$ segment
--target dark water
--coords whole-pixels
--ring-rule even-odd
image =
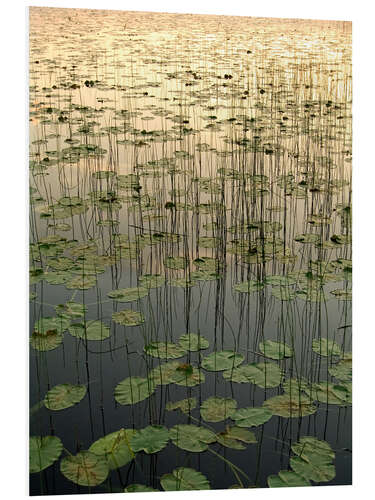
[[[349,23],[37,8],[30,9],[30,99],[31,269],[43,269],[43,278],[29,289],[38,295],[30,303],[30,332],[40,318],[56,317],[54,306],[72,300],[86,305],[85,321],[98,320],[110,327],[110,338],[100,341],[78,339],[65,330],[61,344],[47,352],[30,347],[30,407],[43,400],[48,390],[59,384],[86,384],[87,393],[80,403],[63,410],[31,410],[30,436],[56,435],[71,454],[88,449],[95,440],[122,428],[141,429],[153,423],[170,428],[177,424],[203,425],[219,433],[234,421],[206,422],[200,418],[199,405],[212,395],[235,399],[239,408],[262,406],[264,401],[283,392],[282,385],[264,389],[253,383],[229,382],[221,373],[200,369],[206,380],[192,388],[170,384],[158,387],[150,397],[132,405],[119,405],[113,396],[116,384],[130,376],[147,377],[151,369],[166,361],[145,354],[144,347],[155,341],[175,342],[186,332],[199,333],[211,343],[209,349],[188,353],[176,361],[199,368],[202,359],[213,351],[231,350],[244,355],[244,363],[274,362],[282,369],[282,381],[292,377],[305,378],[311,385],[321,382],[340,384],[328,371],[341,359],[337,356],[321,356],[312,350],[312,342],[320,337],[334,340],[345,354],[351,351],[351,302],[332,290],[350,290],[351,115],[351,27]],[[228,461],[242,470],[243,487],[267,487],[267,477],[289,468],[291,445],[304,435],[328,442],[335,453],[335,478],[318,484],[351,484],[351,405],[324,403],[315,400],[316,412],[309,416],[288,418],[275,415],[262,426],[252,427],[258,442],[238,451],[213,442],[207,451],[193,454],[171,443],[154,455],[138,452],[134,461],[110,473],[104,482],[89,489],[67,479],[59,470],[66,453],[42,472],[30,474],[31,495],[123,491],[128,484],[138,483],[160,489],[160,477],[178,467],[190,467],[203,473],[215,490],[239,484]],[[66,256],[79,264],[95,255],[113,257],[103,267],[92,287],[82,290],[70,286],[69,268],[59,284],[49,284],[56,257]],[[138,286],[138,278],[146,274],[159,274],[167,279],[163,286],[151,289],[145,298],[122,304],[106,296],[113,290]],[[263,357],[259,344],[267,339],[293,345],[295,356],[277,361]],[[218,279],[194,281],[195,258],[216,257]],[[121,326],[111,319],[113,313],[127,307],[143,313],[145,321],[141,326]],[[165,409],[166,402],[190,397],[198,399],[190,415]],[[258,292],[240,293],[233,286],[249,279],[265,284]],[[168,256],[183,256],[189,262],[185,270],[172,270],[164,264]],[[267,285],[269,276],[294,277],[293,285],[285,287]],[[82,242],[95,242],[94,250],[76,251]],[[281,288],[288,290],[288,301],[276,297]],[[118,244],[118,234],[126,235],[131,243]],[[300,235],[313,235],[311,242],[301,242]],[[191,286],[174,286],[176,277]],[[104,178],[103,170],[112,172],[110,178]]]

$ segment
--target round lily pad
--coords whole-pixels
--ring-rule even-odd
[[[168,429],[163,426],[157,425],[151,425],[147,427],[139,430],[135,432],[130,441],[130,445],[134,452],[144,451],[148,454],[156,453],[164,448],[167,444],[169,440],[169,433]]]
[[[36,473],[45,469],[54,463],[58,459],[61,454],[63,447],[61,440],[56,436],[31,436],[29,442],[29,473]]]
[[[195,470],[191,468],[184,467],[179,467],[168,474],[164,474],[161,478],[160,481],[162,488],[166,491],[174,491],[197,490],[206,490],[210,489],[210,484],[206,477],[202,473]]]
[[[235,284],[233,287],[234,290],[241,293],[247,293],[256,292],[264,288],[264,284],[261,282],[253,280],[243,282]]]
[[[83,451],[75,455],[69,455],[62,460],[60,464],[60,471],[66,478],[78,485],[91,487],[99,485],[107,478],[109,471],[108,465],[105,457],[87,451]]]
[[[237,403],[234,399],[228,398],[218,397],[212,396],[205,400],[202,404],[200,409],[200,413],[203,419],[208,422],[219,422],[226,419],[231,416],[237,407]]]
[[[110,328],[100,321],[96,320],[91,321],[87,321],[86,323],[77,323],[71,324],[68,330],[71,335],[78,338],[85,340],[97,341],[101,341],[109,338],[110,334]]]
[[[126,309],[112,314],[112,319],[117,323],[124,326],[138,326],[144,323],[144,317],[142,313],[138,311],[134,311],[130,309]]]
[[[86,395],[87,389],[85,385],[61,384],[55,386],[47,392],[45,397],[44,402],[45,407],[51,410],[57,411],[71,407],[80,402],[84,397]]]
[[[321,356],[341,356],[342,350],[340,346],[334,341],[324,338],[321,338],[313,340],[312,345],[312,350]]]
[[[217,352],[213,352],[204,358],[203,359],[201,364],[204,369],[208,371],[220,371],[232,369],[242,363],[244,359],[244,355],[228,350]]]
[[[245,428],[234,426],[228,427],[222,432],[217,435],[217,440],[222,446],[234,449],[241,450],[245,449],[244,443],[248,444],[251,443],[256,443],[257,441],[254,433]]]
[[[259,349],[266,357],[277,360],[293,356],[293,351],[287,344],[270,340],[268,340],[259,343]]]
[[[198,351],[209,347],[209,342],[202,336],[195,333],[186,333],[180,337],[179,342],[180,346],[184,349],[188,351]]]
[[[310,482],[295,472],[287,470],[283,470],[285,471],[280,471],[278,475],[270,475],[267,479],[267,483],[270,488],[289,487],[294,487],[311,486]]]
[[[114,392],[114,396],[117,402],[122,405],[128,405],[137,403],[146,399],[154,392],[155,388],[155,383],[150,379],[138,377],[130,377],[125,379],[117,385]]]
[[[182,347],[177,344],[172,343],[168,342],[153,342],[145,346],[144,350],[148,355],[159,358],[170,359],[174,359],[182,357],[186,354],[186,350]]]
[[[126,288],[114,290],[108,293],[108,297],[109,297],[116,301],[125,303],[135,301],[141,299],[149,294],[149,289],[144,287],[135,287],[133,288]]]
[[[165,283],[165,278],[162,276],[158,274],[146,274],[139,277],[138,280],[142,287],[151,289],[153,288],[157,288],[163,286]]]
[[[191,397],[193,398],[188,398],[178,401],[174,402],[168,401],[166,404],[166,410],[171,411],[179,409],[180,410],[184,413],[188,413],[196,407],[197,403],[197,401],[195,397]]]
[[[236,422],[236,426],[241,427],[247,427],[258,426],[263,424],[267,422],[272,416],[272,412],[266,408],[262,407],[249,407],[247,408],[242,408],[232,413],[231,418]]]
[[[216,438],[215,434],[206,428],[194,425],[180,424],[170,428],[170,437],[173,443],[178,447],[185,450],[193,452],[201,452],[207,450],[209,444],[215,442]]]
[[[233,382],[244,383],[252,383],[262,388],[270,388],[277,387],[281,382],[283,377],[283,373],[277,364],[269,362],[265,363],[253,363],[240,366],[237,367],[232,370],[223,371],[223,376],[224,378]]]
[[[108,464],[110,470],[116,469],[122,467],[131,461],[135,455],[130,445],[130,438],[137,432],[132,429],[121,429],[105,436],[92,443],[88,451],[105,458]]]
[[[294,396],[290,394],[282,394],[284,395],[275,396],[266,400],[263,404],[263,406],[269,409],[273,415],[281,416],[287,418],[294,418],[308,416],[313,414],[318,410],[309,397],[302,395]]]
[[[290,465],[294,472],[301,476],[305,479],[320,483],[321,482],[326,482],[330,481],[335,477],[336,473],[335,466],[330,462],[314,463],[308,462],[299,457],[292,457],[290,460]]]

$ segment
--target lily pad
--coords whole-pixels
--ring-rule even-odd
[[[138,280],[142,287],[150,289],[157,288],[163,286],[165,283],[165,278],[162,276],[158,274],[152,275],[154,274],[146,274],[139,277]]]
[[[237,407],[237,403],[234,399],[212,396],[205,400],[202,404],[200,409],[200,413],[203,419],[208,422],[219,422],[226,419],[231,416]]]
[[[114,290],[108,293],[108,297],[109,297],[116,301],[125,303],[135,301],[141,299],[149,294],[149,289],[144,287],[135,287],[133,288],[126,288]]]
[[[262,388],[270,388],[277,387],[281,382],[283,377],[283,373],[277,364],[269,362],[265,363],[253,363],[244,365],[237,367],[232,370],[228,370],[223,372],[224,379],[239,383],[252,383]]]
[[[110,328],[100,321],[96,320],[92,320],[85,323],[77,323],[71,324],[68,330],[71,335],[78,338],[85,340],[96,341],[101,341],[109,338],[110,334]]]
[[[63,447],[61,440],[56,436],[31,436],[29,442],[29,473],[36,473],[45,469],[51,465],[60,457]]]
[[[337,379],[341,381],[350,381],[352,378],[352,363],[351,354],[350,352],[350,357],[345,357],[347,358],[342,359],[336,364],[332,366],[328,369],[329,374]]]
[[[168,342],[153,342],[145,346],[144,350],[148,355],[159,358],[170,359],[175,359],[179,358],[183,356],[188,352],[177,344],[172,343]]]
[[[169,433],[168,429],[163,426],[157,425],[151,425],[143,429],[139,430],[135,432],[130,441],[131,448],[135,452],[143,451],[149,454],[156,453],[164,448],[167,444],[169,440]]]
[[[321,356],[341,356],[342,352],[341,348],[335,341],[329,340],[325,338],[321,338],[313,340],[312,345],[312,350]]]
[[[127,486],[124,490],[125,493],[150,492],[156,492],[161,491],[148,486],[136,483],[135,483]]]
[[[134,311],[130,309],[126,309],[112,314],[112,319],[117,323],[124,326],[138,326],[144,323],[144,317],[142,313],[138,311]]]
[[[265,342],[260,342],[259,346],[259,350],[267,357],[272,359],[279,360],[284,358],[293,357],[293,351],[287,344],[270,340],[263,341]]]
[[[335,477],[336,473],[335,466],[331,462],[325,463],[314,463],[308,462],[298,457],[292,457],[290,460],[290,465],[295,472],[307,480],[311,480],[318,483],[331,481]]]
[[[287,418],[293,418],[302,417],[314,414],[317,409],[310,398],[308,396],[302,395],[294,396],[290,394],[282,394],[284,395],[275,396],[266,400],[263,404],[263,406],[269,409],[273,414]]]
[[[61,317],[68,320],[77,319],[83,317],[87,311],[87,307],[83,304],[71,301],[64,304],[60,304],[55,307],[56,314]]]
[[[174,402],[168,401],[166,404],[166,410],[171,411],[179,409],[180,410],[184,413],[188,413],[196,407],[197,403],[197,401],[195,397],[191,397],[193,398],[189,398]]]
[[[254,433],[243,427],[231,426],[233,427],[228,427],[222,432],[217,435],[217,440],[222,446],[234,449],[242,450],[246,448],[242,443],[248,444],[257,442],[257,440]]]
[[[238,366],[242,363],[244,359],[243,355],[230,350],[223,350],[225,351],[213,352],[204,358],[203,359],[201,364],[204,369],[208,371],[219,371],[228,370]]]
[[[179,342],[180,346],[185,350],[195,352],[203,349],[207,349],[209,346],[209,341],[202,336],[195,333],[186,333],[180,337]]]
[[[155,388],[154,380],[140,377],[128,377],[119,383],[116,387],[114,393],[115,400],[122,405],[130,405],[135,404],[146,399],[154,392]]]
[[[136,431],[132,429],[121,429],[105,436],[92,443],[88,451],[105,458],[108,464],[110,470],[116,469],[122,467],[131,461],[135,455],[130,445],[130,440]]]
[[[295,472],[287,470],[283,470],[285,471],[280,471],[278,475],[270,475],[267,479],[267,483],[270,488],[287,487],[294,487],[311,486],[311,482],[306,479]]]
[[[56,411],[62,410],[73,406],[81,401],[84,397],[86,395],[87,389],[85,385],[61,384],[55,386],[47,392],[45,397],[44,402],[45,407],[51,410]]]
[[[92,453],[88,451],[83,451],[75,455],[69,455],[62,460],[60,464],[60,471],[66,478],[78,485],[91,487],[99,485],[107,478],[109,471],[108,465],[106,460],[103,456]]]
[[[160,480],[162,487],[165,491],[173,491],[196,490],[206,490],[210,489],[210,484],[206,477],[202,473],[195,470],[191,468],[184,467],[180,467],[173,470],[172,473],[166,474],[163,475]]]
[[[322,441],[312,436],[305,436],[300,438],[298,442],[293,443],[291,447],[292,451],[300,458],[308,462],[317,464],[322,463],[330,463],[335,458],[335,454],[332,449],[330,445],[326,441]]]
[[[185,450],[193,452],[201,452],[208,449],[208,444],[212,443],[216,441],[216,435],[206,428],[194,425],[180,424],[170,428],[170,437],[173,443],[178,447]]]
[[[246,408],[242,408],[234,412],[230,417],[236,422],[236,426],[241,427],[249,427],[258,426],[263,424],[267,422],[272,417],[273,413],[268,409],[264,407],[250,407]]]
[[[234,290],[241,293],[247,293],[256,292],[264,288],[264,284],[261,282],[254,280],[251,280],[239,283],[233,286]]]

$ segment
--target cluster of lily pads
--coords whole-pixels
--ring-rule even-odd
[[[90,370],[92,341],[112,354],[115,334],[118,330],[137,342],[136,355],[142,366],[131,373],[126,359],[126,377],[116,374],[110,400],[123,412],[167,389],[166,412],[173,412],[179,422],[168,428],[153,415],[147,427],[130,421],[74,454],[64,447],[64,437],[46,427],[30,437],[30,474],[40,473],[59,461],[60,474],[75,484],[92,488],[105,483],[112,472],[136,461],[142,454],[151,455],[176,447],[189,454],[210,451],[229,466],[240,488],[247,474],[225,458],[225,449],[242,450],[258,442],[257,432],[273,418],[302,420],[318,413],[321,407],[348,409],[351,404],[352,359],[350,350],[351,256],[351,74],[350,33],[342,23],[301,22],[163,14],[89,11],[32,7],[30,11],[30,293],[32,321],[30,353],[37,369],[30,383],[45,395],[37,405],[53,419],[54,413],[85,404],[89,383],[57,383],[53,366],[45,381],[40,379],[52,355],[56,361],[67,345],[84,346],[86,369]],[[268,487],[302,486],[335,479],[334,452],[328,443],[307,435],[291,445],[290,468],[268,477]],[[215,482],[193,467],[177,467],[158,478],[162,490],[194,490],[216,488]],[[260,404],[241,398],[212,395],[201,401],[195,392],[213,376],[226,388],[250,387],[265,395]],[[210,326],[192,327],[204,301],[227,326],[221,348]],[[155,326],[154,312],[173,328],[183,310],[186,327],[177,339]],[[290,325],[309,315],[314,318],[311,337]],[[126,485],[125,492],[158,491],[148,485],[135,483]],[[270,334],[261,326],[267,318],[284,327]],[[335,311],[338,323],[323,329],[322,322]],[[234,305],[220,312],[216,308],[226,295]],[[188,398],[174,398],[175,390],[186,387]],[[173,319],[171,301],[162,302],[160,297],[172,297],[177,311]],[[237,311],[242,327],[234,333]],[[106,303],[111,304],[111,313],[101,312]],[[215,431],[211,425],[222,422],[223,428]],[[247,337],[246,349],[240,335]]]

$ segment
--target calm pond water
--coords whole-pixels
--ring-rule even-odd
[[[31,7],[30,14],[30,495],[160,490],[351,484],[351,23],[342,22],[85,10]]]

